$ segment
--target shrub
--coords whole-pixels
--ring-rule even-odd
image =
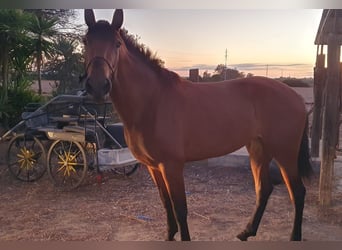
[[[14,126],[16,124],[21,120],[21,114],[23,111],[25,106],[30,103],[42,102],[42,98],[33,91],[27,88],[10,88],[8,91],[8,101],[6,102],[0,98],[0,125],[5,128],[9,128]],[[0,90],[0,96],[2,96],[1,89]]]

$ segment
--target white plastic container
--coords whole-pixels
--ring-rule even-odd
[[[124,148],[120,149],[100,149],[96,152],[98,152],[98,164],[101,165],[123,165],[131,163],[134,163],[136,160],[129,149],[127,148]]]

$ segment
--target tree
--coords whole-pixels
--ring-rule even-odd
[[[203,72],[203,74],[202,81],[207,82],[205,81],[210,81],[211,75],[207,70]]]
[[[18,116],[27,102],[40,100],[29,87],[31,83],[31,77],[28,72],[32,69],[32,63],[35,63],[38,72],[39,88],[39,93],[41,93],[41,79],[42,63],[47,61],[52,56],[54,41],[57,33],[61,33],[66,37],[75,37],[79,36],[79,32],[78,27],[68,20],[76,15],[74,10],[36,10],[14,10],[0,9],[0,125],[7,127],[8,122],[19,118]]]
[[[211,77],[214,78],[216,82],[217,81],[229,80],[239,78],[244,78],[245,76],[245,74],[244,73],[239,71],[236,69],[227,68],[224,64],[219,64],[216,68],[214,72],[214,73],[217,72]]]
[[[79,37],[81,32],[83,32],[82,25],[78,24],[78,25],[72,20],[75,20],[77,16],[75,10],[71,9],[26,9],[23,11],[31,13],[36,15],[37,13],[45,19],[47,20],[56,19],[58,20],[55,25],[55,29],[58,30],[58,34],[62,34],[67,37],[75,39]]]
[[[1,99],[3,102],[7,102],[7,92],[9,81],[9,68],[11,57],[10,59],[10,54],[15,48],[15,46],[24,38],[25,25],[28,19],[28,16],[23,14],[23,12],[19,10],[14,10],[0,9],[0,61],[1,65],[2,89]]]
[[[221,64],[217,65],[217,66],[214,72],[215,72],[220,75],[223,75],[225,71],[227,68],[224,64]]]
[[[8,124],[9,111],[8,100],[8,89],[10,81],[10,76],[11,52],[15,51],[15,47],[25,36],[25,30],[27,22],[29,16],[24,14],[22,11],[18,10],[10,9],[12,10],[4,9],[0,9],[0,66],[1,74],[0,97],[0,114],[1,122],[5,128]]]
[[[49,63],[47,69],[49,73],[48,78],[55,80],[59,80],[59,84],[57,88],[57,94],[68,93],[81,88],[79,81],[79,76],[83,73],[84,67],[83,59],[83,55],[77,52],[77,48],[79,44],[79,41],[65,36],[60,36],[55,43],[55,48],[57,52],[54,57]]]
[[[28,29],[30,31],[32,38],[31,42],[32,46],[33,55],[35,59],[35,63],[37,68],[38,84],[38,92],[40,96],[42,92],[41,81],[41,68],[43,64],[45,58],[49,58],[54,51],[53,43],[52,38],[57,35],[56,25],[58,20],[59,19],[55,18],[47,19],[42,10],[36,10],[33,15],[30,23]]]
[[[232,69],[228,68],[227,71],[227,76],[226,78],[227,80],[241,78],[245,78],[245,76],[244,72],[241,72],[236,69]]]
[[[20,42],[20,43],[14,45],[14,49],[12,50],[10,54],[11,60],[11,67],[13,68],[12,73],[12,83],[14,86],[14,88],[23,87],[27,87],[30,85],[29,80],[30,80],[28,74],[29,69],[32,62],[32,52],[30,48],[27,44],[30,44],[30,40],[28,37],[24,37]],[[20,86],[23,85],[25,86]]]
[[[224,64],[218,64],[213,73],[214,74],[210,74],[207,70],[203,72],[203,76],[201,79],[201,81],[206,82],[216,82],[226,80],[224,79],[229,80],[239,78],[243,78],[252,76],[252,74],[248,74],[247,76],[242,72],[241,72],[236,69],[227,68]]]

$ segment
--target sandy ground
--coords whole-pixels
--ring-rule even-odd
[[[164,210],[161,204],[157,190],[150,178],[146,169],[142,167],[130,177],[117,176],[111,173],[106,174],[103,183],[98,184],[94,175],[89,175],[85,184],[76,190],[69,192],[62,192],[55,189],[46,174],[39,181],[32,183],[24,183],[13,178],[8,171],[4,163],[4,152],[6,145],[0,143],[0,241],[11,240],[56,241],[117,241],[136,240],[147,241],[164,240],[166,229],[166,220]],[[189,213],[188,220],[192,240],[199,241],[212,241],[235,240],[235,235],[241,231],[247,223],[252,212],[255,201],[254,186],[251,173],[248,167],[212,166],[205,166],[189,164],[185,169],[186,189]],[[335,241],[342,240],[342,191],[334,191],[334,201],[333,206],[325,211],[321,211],[317,205],[318,195],[318,176],[314,176],[307,185],[307,193],[303,224],[303,239],[309,241]],[[259,241],[287,241],[290,235],[293,219],[293,210],[285,185],[278,185],[273,191],[256,237],[249,239]]]

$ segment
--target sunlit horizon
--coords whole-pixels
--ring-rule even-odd
[[[252,64],[251,65],[245,64],[239,64],[237,65],[227,65],[227,68],[234,69],[244,73],[245,75],[250,74],[257,76],[263,76],[273,78],[282,78],[280,77],[289,78],[313,78],[313,65],[309,64],[284,65],[274,64],[262,64],[258,65]],[[199,69],[200,77],[206,71],[212,75],[215,74],[215,69],[217,65],[208,66],[198,65],[193,65],[192,68],[183,67],[185,68],[167,68],[173,71],[183,77],[189,77],[189,69]]]

